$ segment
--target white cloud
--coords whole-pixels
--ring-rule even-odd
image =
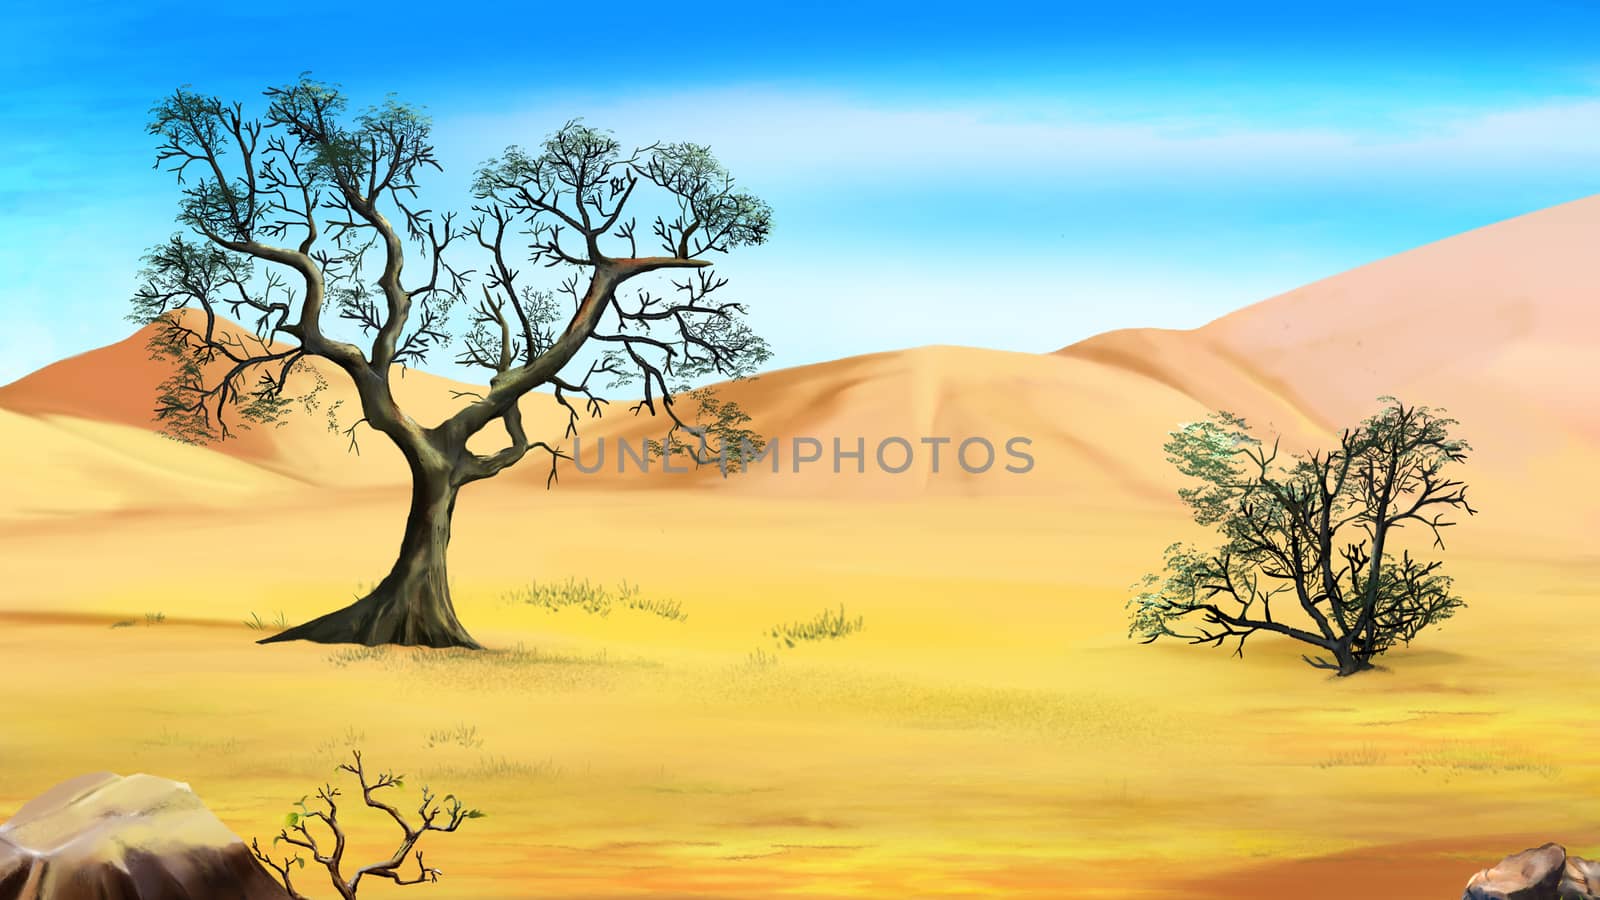
[[[821,180],[892,179],[917,180],[933,175],[1064,180],[1098,176],[1161,177],[1230,174],[1254,178],[1278,175],[1423,174],[1440,170],[1538,168],[1549,164],[1592,165],[1600,161],[1600,100],[1572,99],[1519,108],[1414,111],[1408,118],[1372,126],[1337,128],[1287,128],[1247,121],[1170,116],[1133,119],[1045,104],[922,105],[768,89],[750,89],[635,97],[618,101],[566,100],[539,108],[447,122],[441,133],[458,128],[474,135],[473,148],[484,157],[508,142],[532,143],[567,118],[582,115],[592,124],[616,129],[626,141],[689,140],[710,144],[733,169],[752,178]]]

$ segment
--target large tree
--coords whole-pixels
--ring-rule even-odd
[[[425,114],[392,98],[355,116],[338,88],[303,76],[293,85],[268,90],[265,116],[248,118],[241,106],[180,88],[153,109],[149,131],[161,139],[157,162],[178,174],[182,232],[149,253],[134,316],[157,325],[156,350],[177,362],[156,409],[171,434],[188,440],[227,439],[231,420],[274,419],[291,404],[290,376],[317,357],[353,383],[363,422],[397,446],[411,470],[411,502],[397,561],[382,582],[354,603],[266,640],[477,647],[452,608],[445,558],[458,491],[467,484],[491,478],[536,451],[549,457],[552,477],[560,447],[528,436],[517,404],[530,391],[550,390],[569,412],[568,435],[576,434],[580,406],[597,416],[607,388],[642,384],[641,409],[686,426],[672,402],[693,378],[746,375],[770,355],[744,321],[744,306],[712,298],[725,281],[710,272],[708,256],[766,240],[772,219],[767,204],[738,188],[705,146],[663,143],[627,152],[610,134],[570,121],[533,152],[513,146],[477,171],[469,219],[420,208],[419,179],[438,166]],[[488,384],[437,425],[425,428],[399,407],[390,378],[450,344],[461,363],[487,370]],[[505,432],[502,448],[485,455],[468,450],[468,440],[496,423]],[[549,290],[526,282],[519,268],[529,263],[566,272]],[[656,253],[640,252],[639,204],[647,206]],[[660,294],[626,285],[651,273],[667,273]],[[219,321],[222,314],[249,323],[254,332],[242,337]],[[455,258],[460,250],[476,255],[478,276]],[[420,276],[403,272],[408,255],[419,261]],[[464,317],[464,332],[453,342],[449,331]]]
[[[1439,550],[1452,512],[1476,513],[1466,500],[1466,486],[1447,471],[1465,459],[1470,446],[1449,434],[1456,422],[1433,410],[1384,397],[1385,408],[1341,436],[1337,450],[1309,452],[1280,463],[1278,442],[1267,448],[1239,417],[1223,412],[1175,432],[1165,448],[1173,465],[1200,484],[1179,492],[1198,524],[1216,528],[1222,545],[1208,552],[1178,543],[1167,548],[1164,572],[1145,576],[1141,592],[1130,601],[1131,634],[1150,642],[1166,637],[1219,646],[1233,640],[1239,656],[1248,637],[1263,632],[1291,638],[1316,649],[1304,661],[1343,676],[1371,668],[1376,657],[1454,614],[1463,605],[1437,559],[1424,561],[1398,545],[1400,528],[1419,525]]]

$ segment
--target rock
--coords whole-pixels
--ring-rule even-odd
[[[147,775],[121,776],[101,772],[67,781],[24,805],[13,818],[0,827],[0,900],[288,900],[289,894],[254,859],[248,847],[219,821],[186,785]]]
[[[1560,844],[1548,843],[1541,847],[1524,851],[1507,857],[1494,867],[1480,871],[1469,880],[1462,900],[1559,900],[1558,888],[1562,881],[1567,861],[1565,849]]]
[[[1579,857],[1569,856],[1566,860],[1565,872],[1560,885],[1558,895],[1561,900],[1600,900],[1600,862],[1589,860]]]

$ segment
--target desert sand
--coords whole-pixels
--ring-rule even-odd
[[[423,846],[447,877],[426,892],[436,898],[793,897],[1341,897],[1369,882],[1384,896],[1453,896],[1473,871],[1511,851],[1557,839],[1581,854],[1600,847],[1593,705],[1600,669],[1587,645],[1596,596],[1600,409],[1589,375],[1600,325],[1600,197],[1482,228],[1264,301],[1194,331],[1117,331],[1044,355],[937,346],[782,370],[724,387],[765,435],[876,440],[894,434],[1031,438],[1031,473],[833,473],[828,466],[741,475],[580,473],[564,463],[553,490],[538,459],[462,495],[450,557],[457,609],[488,654],[255,644],[248,617],[296,622],[339,606],[388,570],[407,502],[399,456],[370,433],[348,452],[349,396],[334,378],[317,412],[207,448],[156,436],[149,414],[160,377],[138,334],[1,387],[0,648],[11,696],[0,736],[0,818],[52,784],[89,771],[146,772],[187,782],[241,836],[270,836],[294,800],[328,779],[348,748],[483,807],[489,817]],[[1482,514],[1452,530],[1447,556],[1468,609],[1371,673],[1337,680],[1303,666],[1293,645],[1261,640],[1240,660],[1208,648],[1139,645],[1127,640],[1123,600],[1169,542],[1194,537],[1160,447],[1168,430],[1225,407],[1298,447],[1316,446],[1373,411],[1384,394],[1450,410],[1476,451],[1462,473]],[[520,603],[520,587],[568,578],[635,583],[646,596],[681,602],[683,622],[619,608],[605,617]],[[769,628],[842,605],[866,625],[847,639],[778,650],[775,666],[751,663]],[[420,422],[443,417],[464,385],[411,371],[401,401]],[[659,434],[620,402],[583,428],[584,440]],[[559,439],[564,415],[547,396],[526,403],[540,435]],[[387,852],[380,821],[366,820],[361,847]]]

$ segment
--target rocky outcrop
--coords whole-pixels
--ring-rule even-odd
[[[1462,900],[1600,900],[1600,862],[1568,855],[1564,847],[1553,842],[1509,856],[1493,867],[1480,871],[1469,880]]]
[[[1561,885],[1559,897],[1563,900],[1595,900],[1600,897],[1600,861],[1569,856],[1566,860],[1564,876]]]
[[[122,776],[102,772],[65,782],[23,806],[0,830],[0,900],[288,900],[283,888],[255,861],[248,847],[205,807],[187,785],[146,775]]]

